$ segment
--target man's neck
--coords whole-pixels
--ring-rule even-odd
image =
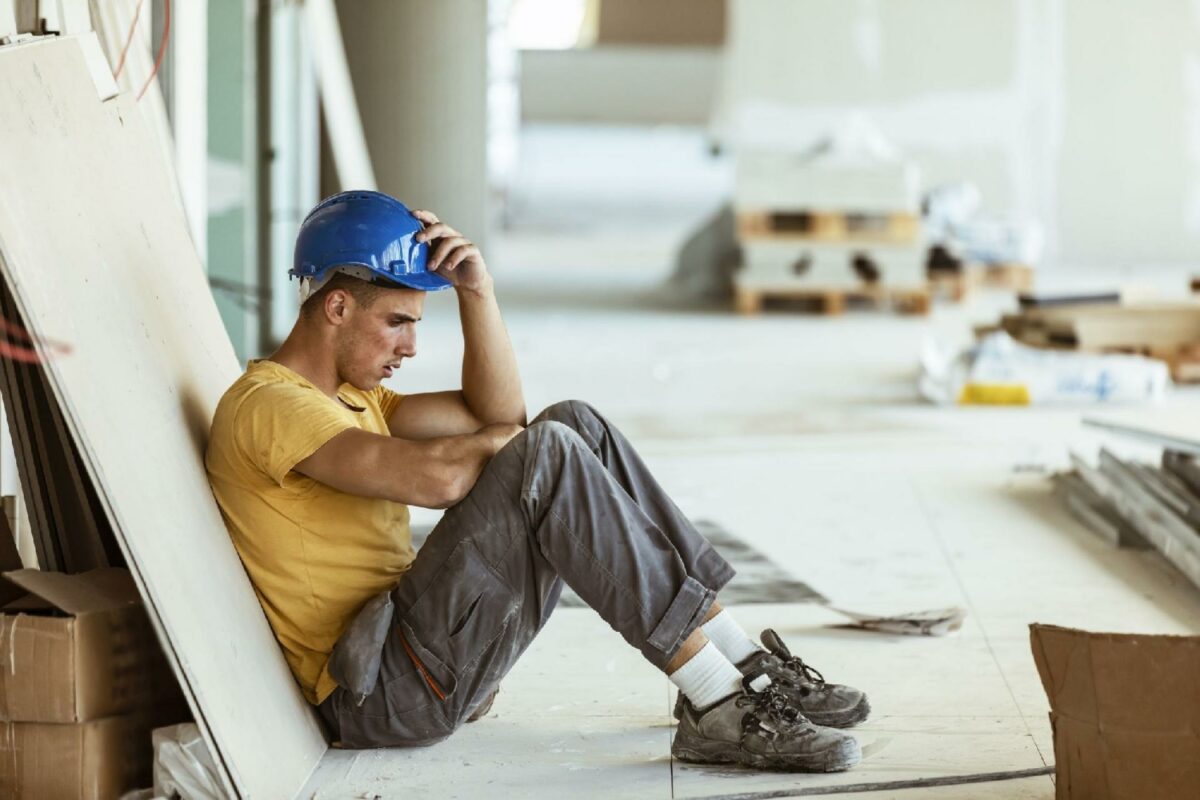
[[[333,361],[329,358],[313,358],[314,353],[324,354],[328,352],[328,348],[319,343],[309,342],[303,332],[298,327],[293,329],[287,338],[275,352],[267,359],[285,367],[302,376],[330,398],[335,399],[341,384]]]

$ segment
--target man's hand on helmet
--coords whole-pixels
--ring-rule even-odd
[[[414,236],[415,240],[428,243],[430,249],[426,269],[439,275],[453,283],[456,289],[479,292],[488,287],[491,279],[482,255],[477,247],[459,232],[442,222],[431,211],[415,210],[411,213],[424,224],[425,228]]]

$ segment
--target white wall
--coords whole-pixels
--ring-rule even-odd
[[[1135,4],[1116,0],[731,0],[730,40],[720,125],[735,146],[802,147],[857,110],[868,114],[890,139],[907,151],[921,166],[928,185],[966,178],[981,187],[987,211],[1020,219],[1035,218],[1045,225],[1052,264],[1085,265],[1184,262],[1200,254],[1200,50],[1197,4],[1186,0],[1149,0]]]
[[[562,50],[520,50],[521,115],[524,121],[647,124],[707,124],[712,113],[721,62],[720,49],[712,47],[668,47],[600,45],[594,47]]]
[[[1069,0],[1065,6],[1062,83],[1062,146],[1057,168],[1060,234],[1063,251],[1080,261],[1113,261],[1200,262],[1200,3],[1177,0],[1142,0],[1132,3],[1116,0]]]

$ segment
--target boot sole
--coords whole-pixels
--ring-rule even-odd
[[[867,696],[863,695],[859,703],[850,709],[838,712],[805,714],[813,723],[824,727],[843,728],[852,727],[866,720],[869,716],[871,709]],[[677,721],[683,718],[683,695],[679,693],[673,711],[673,716]]]
[[[677,733],[672,746],[672,756],[682,761],[699,764],[731,764],[766,771],[822,773],[839,772],[849,770],[861,761],[861,750],[856,740],[847,740],[842,746],[814,754],[769,756],[746,751],[731,743],[699,739]]]

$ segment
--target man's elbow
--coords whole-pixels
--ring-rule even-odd
[[[433,488],[432,508],[447,509],[461,501],[469,493],[474,483],[468,480],[469,476],[464,471],[454,470],[440,476]]]

